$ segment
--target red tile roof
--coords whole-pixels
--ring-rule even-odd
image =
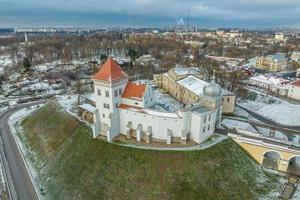
[[[298,87],[300,87],[300,80],[298,80],[294,82],[291,84]]]
[[[119,108],[124,109],[128,109],[133,108],[139,110],[143,109],[139,107],[138,107],[125,104],[121,104],[119,107]]]
[[[146,84],[130,83],[128,83],[126,87],[122,96],[122,97],[132,99],[138,99],[138,100],[142,99],[143,96],[145,92],[146,88]]]
[[[97,80],[113,80],[111,81],[118,80],[124,78],[128,78],[128,75],[124,72],[116,61],[111,58],[108,58],[106,62],[104,63],[100,69],[92,78],[92,79]]]

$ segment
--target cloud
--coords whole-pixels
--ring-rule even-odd
[[[190,8],[191,20],[196,24],[203,24],[210,21],[214,23],[218,21],[225,24],[237,23],[242,23],[246,26],[250,23],[267,26],[269,22],[272,25],[284,25],[299,24],[300,18],[300,0],[42,0],[0,0],[0,16],[9,20],[9,16],[15,19],[19,17],[22,21],[29,17],[33,21],[35,16],[38,18],[45,18],[46,22],[51,22],[51,18],[61,18],[62,22],[72,19],[85,20],[95,17],[104,18],[109,22],[109,16],[116,21],[113,22],[118,24],[118,15],[121,23],[124,19],[124,17],[134,21],[130,21],[134,24],[135,20],[141,25],[143,25],[142,19],[150,22],[159,24],[168,21],[169,25],[176,23],[174,19],[186,18],[188,10]],[[98,24],[103,23],[103,20],[99,20]]]

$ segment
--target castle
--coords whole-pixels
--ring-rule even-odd
[[[115,60],[109,58],[92,78],[94,85],[95,106],[90,105],[84,107],[92,113],[93,118],[92,122],[93,136],[95,138],[102,136],[111,141],[120,134],[128,138],[134,138],[138,142],[143,141],[149,143],[152,141],[163,142],[170,144],[176,142],[185,143],[189,141],[200,143],[206,139],[214,133],[216,127],[220,126],[221,122],[222,108],[222,89],[214,80],[210,83],[203,86],[200,100],[181,109],[176,112],[162,112],[150,108],[156,97],[153,94],[153,88],[147,84],[135,83],[129,81],[129,77],[121,68]]]

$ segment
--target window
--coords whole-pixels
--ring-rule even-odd
[[[229,96],[227,99],[227,102],[231,101],[230,100]]]
[[[97,89],[97,95],[101,96],[101,89]]]
[[[138,102],[135,102],[135,105],[138,105]]]
[[[105,103],[103,105],[104,108],[109,109],[110,109],[110,105]]]
[[[211,121],[211,115],[209,115],[209,121]]]
[[[206,119],[207,117],[205,115],[204,119],[204,123],[206,123]]]
[[[107,89],[105,92],[106,97],[109,97],[109,91]]]
[[[204,126],[203,128],[203,132],[204,134],[206,130],[206,126]]]
[[[103,118],[105,118],[105,114],[103,114]]]
[[[118,90],[115,90],[114,92],[114,96],[117,97],[118,95]]]
[[[122,89],[120,87],[119,92],[120,97],[122,94]]]
[[[116,102],[115,107],[118,108],[118,103],[117,104]]]
[[[208,125],[208,132],[210,129],[210,125]]]

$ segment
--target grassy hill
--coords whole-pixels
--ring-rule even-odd
[[[39,181],[45,189],[47,199],[171,199],[177,199],[226,200],[257,199],[279,188],[278,176],[267,174],[262,171],[244,151],[230,139],[208,149],[200,151],[179,152],[142,150],[123,147],[98,140],[94,140],[90,135],[90,129],[67,114],[56,103],[50,103],[40,109],[22,122],[24,132],[19,135],[29,150],[29,158],[32,162],[37,172]]]

